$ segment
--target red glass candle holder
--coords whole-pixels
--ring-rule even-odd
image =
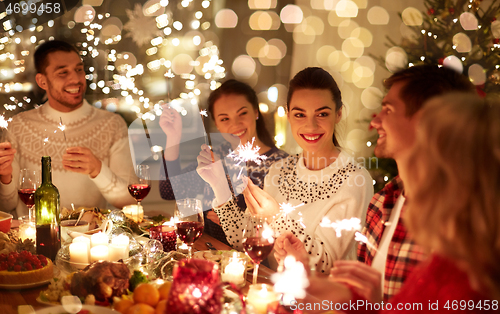
[[[176,251],[177,236],[175,231],[175,227],[166,225],[161,225],[159,226],[155,226],[151,227],[149,232],[150,238],[158,240],[162,243],[164,252]]]
[[[218,265],[210,261],[195,259],[186,259],[180,261],[175,267],[173,273],[173,284],[171,288],[167,304],[167,312],[179,314],[217,314],[221,312],[222,308],[223,292],[219,274],[219,269]]]

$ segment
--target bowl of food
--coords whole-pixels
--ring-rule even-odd
[[[6,233],[8,233],[11,227],[11,225],[13,217],[12,215],[4,212],[0,212],[0,231]]]

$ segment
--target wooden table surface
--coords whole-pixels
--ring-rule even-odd
[[[30,289],[18,290],[8,290],[0,289],[0,314],[18,314],[18,306],[23,305],[31,305],[36,310],[47,307],[39,303],[36,300],[42,290],[46,290],[48,285]],[[208,235],[203,234],[202,237],[195,242],[194,247],[196,251],[203,250],[207,250],[205,242],[211,242],[216,249],[221,250],[229,250],[232,248]],[[259,274],[268,277],[274,272],[266,267],[261,265],[259,269]],[[243,290],[245,291],[252,280],[252,274],[250,271],[247,275],[247,286]],[[270,283],[267,279],[261,277],[257,278],[259,283]]]

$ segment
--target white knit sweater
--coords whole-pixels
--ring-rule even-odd
[[[71,112],[60,112],[54,109],[47,103],[36,109],[30,110],[17,114],[8,126],[9,140],[17,151],[13,164],[13,177],[11,183],[6,185],[0,183],[0,205],[2,210],[7,212],[16,209],[18,216],[27,215],[27,208],[19,198],[17,192],[19,184],[19,169],[26,168],[41,171],[41,156],[50,156],[52,161],[52,181],[60,192],[61,207],[71,208],[72,202],[76,208],[80,206],[106,208],[108,202],[112,205],[120,208],[125,205],[135,203],[127,188],[130,176],[135,175],[129,147],[128,130],[124,120],[117,114],[95,108],[85,101],[81,107]],[[101,171],[94,179],[87,175],[63,170],[62,157],[68,147],[80,146],[89,148],[102,163]],[[61,119],[65,127],[66,141],[63,132],[59,128]]]
[[[327,272],[333,265],[334,261],[344,259],[355,259],[356,255],[354,236],[354,231],[342,232],[342,237],[337,237],[334,229],[318,226],[324,217],[328,218],[331,222],[355,217],[360,219],[363,227],[367,208],[373,194],[372,179],[366,169],[358,166],[347,153],[341,152],[336,161],[322,170],[309,170],[305,165],[302,155],[290,156],[273,164],[265,178],[264,189],[279,203],[287,202],[294,206],[304,203],[287,215],[283,215],[274,221],[271,226],[277,234],[287,230],[293,233],[303,242],[310,257],[311,266],[315,265],[317,271]],[[241,248],[242,230],[248,218],[245,214],[234,209],[234,198],[223,206],[214,209],[218,215],[229,242],[233,247]]]

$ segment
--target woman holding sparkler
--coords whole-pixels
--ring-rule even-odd
[[[341,93],[335,81],[329,73],[320,68],[306,68],[297,74],[290,82],[287,100],[288,119],[294,138],[303,150],[301,154],[290,156],[272,165],[265,179],[264,190],[256,188],[252,182],[248,182],[248,186],[244,193],[250,214],[257,216],[265,216],[272,219],[271,227],[276,234],[287,230],[293,233],[302,241],[313,263],[318,271],[327,271],[332,267],[335,260],[356,258],[353,232],[342,237],[336,237],[334,229],[318,227],[324,217],[333,221],[356,217],[363,222],[368,204],[373,194],[372,180],[366,169],[359,167],[345,151],[340,150],[334,128],[341,119],[342,111]],[[234,209],[237,205],[232,199],[220,207],[214,208],[231,245],[241,248],[242,238],[241,229],[249,217]],[[204,151],[199,156],[199,169],[206,172],[219,166],[212,162],[208,152]],[[217,192],[221,187],[211,183],[212,188]],[[202,174],[203,179],[209,175]]]
[[[399,172],[405,183],[407,202],[404,220],[409,232],[418,244],[432,253],[428,259],[415,268],[399,291],[389,302],[394,305],[383,313],[396,313],[396,304],[419,305],[423,312],[436,313],[454,310],[473,313],[496,312],[500,309],[500,184],[500,105],[471,94],[454,93],[433,99],[426,103],[419,114],[415,144],[404,160]],[[310,293],[323,300],[327,299],[336,302],[345,302],[347,298],[337,299],[350,290],[347,286],[324,279],[312,278]],[[347,299],[362,299],[353,289]]]
[[[257,95],[253,89],[247,84],[232,79],[225,82],[210,94],[208,101],[208,111],[216,126],[227,142],[220,147],[213,148],[216,156],[224,157],[240,143],[244,144],[255,141],[255,145],[260,147],[259,153],[267,157],[265,161],[259,164],[252,162],[246,163],[246,169],[253,183],[262,187],[264,177],[272,164],[278,160],[287,156],[285,152],[276,148],[259,110]],[[166,147],[171,147],[164,152],[168,173],[165,180],[160,181],[160,190],[162,198],[172,200],[176,198],[195,197],[200,194],[204,194],[203,205],[205,212],[205,228],[204,232],[226,243],[226,237],[220,225],[217,215],[211,209],[213,200],[217,198],[210,186],[203,181],[196,172],[197,163],[195,163],[181,170],[179,159],[179,148],[182,126],[180,114],[174,108],[165,108],[160,119],[160,125],[167,136],[167,142]],[[230,186],[238,180],[230,177],[230,181],[220,179],[226,177],[224,170],[216,176],[218,181]],[[236,202],[239,210],[244,211],[246,207],[243,196],[238,194]],[[181,186],[183,195],[174,194],[172,185]],[[210,153],[208,146],[204,145],[202,149]],[[184,175],[175,178],[179,173]],[[238,172],[227,169],[231,173]],[[225,165],[230,168],[232,165]]]

